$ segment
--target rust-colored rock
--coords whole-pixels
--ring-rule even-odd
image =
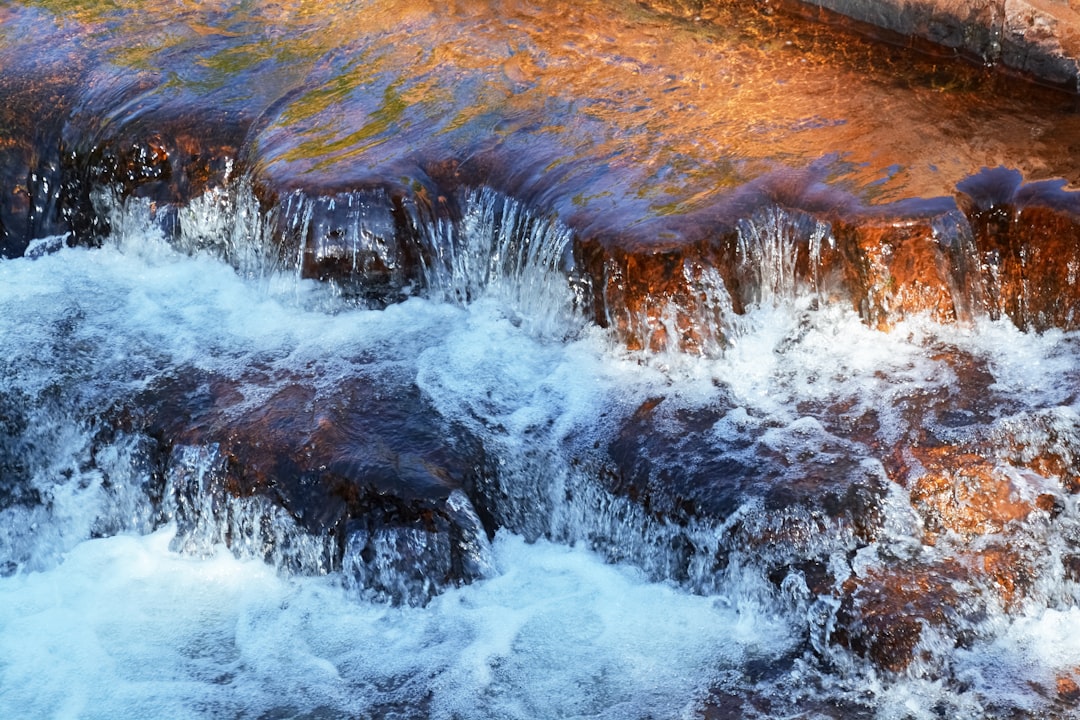
[[[1080,686],[1073,677],[1066,675],[1057,678],[1056,683],[1057,694],[1059,699],[1073,705],[1080,704]]]
[[[629,349],[655,352],[680,351],[706,355],[720,354],[727,341],[726,336],[732,313],[743,312],[743,302],[728,293],[732,268],[723,258],[735,241],[733,233],[726,233],[714,241],[669,247],[631,246],[610,246],[597,242],[585,242],[579,245],[578,254],[584,270],[592,280],[594,318],[602,325],[611,327]]]
[[[969,321],[981,308],[967,290],[972,286],[979,287],[978,269],[972,267],[970,235],[958,213],[947,212],[906,218],[853,220],[838,222],[834,228],[847,259],[843,272],[853,302],[866,322],[885,331],[898,321],[912,315],[925,314],[937,322]]]
[[[922,473],[910,481],[909,490],[913,503],[925,520],[931,532],[951,531],[968,536],[1000,532],[1011,522],[1026,518],[1033,509],[1031,503],[1023,500],[1009,475],[979,455],[956,448],[946,446],[934,448],[913,448],[912,452],[923,467]]]
[[[976,566],[972,568],[974,575],[990,581],[992,589],[1007,609],[1026,597],[1035,579],[1036,569],[1029,558],[1025,558],[1021,551],[1003,544],[988,547],[981,550],[975,558]]]
[[[988,309],[992,316],[1007,316],[1021,328],[1041,331],[1053,327],[1072,329],[1080,327],[1080,285],[1077,281],[1080,270],[1080,195],[1065,191],[1061,182],[1023,183],[1020,173],[1000,167],[984,171],[958,184],[959,200],[970,221],[980,261]]]
[[[864,577],[850,578],[843,586],[844,595],[832,641],[870,660],[880,668],[894,672],[903,672],[916,657],[916,651],[926,626],[933,626],[947,632],[955,623],[961,595],[954,585],[955,579],[963,577],[963,569],[953,564],[927,567],[906,567],[874,571]]]

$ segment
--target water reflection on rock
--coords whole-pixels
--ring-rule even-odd
[[[453,346],[396,348],[392,338],[367,351],[410,353],[402,378],[360,368],[327,386],[312,365],[268,368],[250,357],[224,375],[188,360],[145,372],[145,385],[76,409],[88,430],[59,477],[112,492],[136,509],[89,524],[88,537],[177,523],[176,549],[196,557],[221,544],[294,573],[335,573],[368,599],[423,606],[445,590],[491,576],[490,540],[497,530],[581,545],[694,593],[715,596],[744,585],[800,623],[792,650],[746,665],[744,683],[716,681],[703,714],[792,712],[799,696],[776,689],[796,674],[831,698],[813,710],[834,717],[869,712],[866,687],[927,680],[963,690],[962,651],[999,637],[996,624],[1035,608],[1075,607],[1080,566],[1075,549],[1079,438],[1073,332],[1080,327],[1080,196],[1066,182],[1080,177],[1076,99],[943,56],[922,55],[746,3],[414,3],[104,3],[25,0],[0,11],[0,252],[29,262],[69,245],[128,249],[162,239],[172,252],[227,261],[246,283],[312,279],[330,288],[323,309],[413,312],[422,297],[464,310]],[[65,362],[109,365],[115,358],[79,336],[85,313],[49,323],[60,380],[44,391],[14,372],[2,392],[0,511],[25,509],[31,531],[54,511],[43,448],[61,446],[26,408],[53,409],[81,382]],[[568,354],[598,337],[627,380],[583,383]],[[1043,692],[1053,708],[1075,701],[1075,680],[1065,673]],[[1039,343],[1037,373],[1008,352]],[[32,566],[34,548],[0,566],[0,575]],[[29,349],[19,359],[55,370]]]

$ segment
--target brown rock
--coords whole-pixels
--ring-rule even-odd
[[[1080,491],[1080,466],[1076,463],[1080,455],[1080,426],[1074,416],[1067,412],[1051,410],[1037,413],[1023,413],[1007,421],[999,422],[987,439],[980,443],[982,451],[1016,467],[1029,469],[1042,477],[1055,482],[1066,492],[1073,493]],[[1053,498],[1053,507],[1057,507],[1061,501],[1051,492]],[[1051,499],[1043,500],[1039,502],[1049,503]],[[1052,509],[1047,511],[1053,513],[1059,512]]]
[[[155,438],[163,457],[159,461],[166,491],[174,493],[179,544],[194,544],[207,525],[227,535],[214,540],[237,546],[256,540],[267,559],[278,557],[295,571],[308,573],[339,569],[364,589],[392,602],[423,603],[444,587],[474,580],[485,572],[486,531],[466,495],[468,468],[480,463],[474,458],[467,461],[451,450],[436,413],[425,406],[415,387],[373,382],[358,374],[342,382],[332,394],[318,391],[302,379],[248,377],[244,382],[193,372],[145,391],[129,409],[113,413],[116,426]],[[260,531],[278,515],[284,515],[297,530],[315,539],[323,554],[317,558],[293,553],[290,538]],[[254,530],[236,519],[239,501],[255,509]],[[259,383],[266,385],[267,397],[255,403],[244,398]],[[208,511],[221,517],[203,517]]]
[[[363,299],[373,304],[382,305],[402,299],[407,284],[422,282],[419,252],[401,196],[379,187],[337,193],[309,195],[301,191],[290,192],[276,201],[276,222],[271,232],[282,256],[297,259],[301,276],[336,284],[345,296]]]
[[[1080,555],[1074,554],[1069,554],[1062,557],[1062,563],[1065,578],[1073,582],[1080,582]]]
[[[594,297],[593,315],[599,324],[613,328],[616,334],[630,349],[654,352],[679,351],[705,355],[718,355],[727,344],[726,334],[733,313],[742,312],[743,304],[727,292],[732,270],[720,257],[724,248],[735,242],[732,234],[716,239],[715,244],[703,243],[657,247],[634,245],[608,245],[595,241],[582,241],[577,250],[583,269],[591,278]]]
[[[1077,274],[1080,266],[1080,194],[1065,191],[1061,181],[1023,184],[1020,172],[998,167],[986,170],[961,182],[959,201],[970,221],[981,265],[988,309],[993,317],[1007,316],[1021,328],[1041,331],[1053,327],[1072,330],[1080,326],[1080,285]]]
[[[1080,702],[1080,685],[1070,676],[1060,676],[1056,682],[1056,686],[1058,698],[1071,704],[1075,704]]]
[[[1025,598],[1034,581],[1036,573],[1030,559],[1024,557],[1021,552],[1006,545],[994,545],[980,551],[977,556],[979,566],[972,568],[976,577],[981,577],[992,582],[991,587],[1002,601],[1007,609],[1011,608],[1016,602]]]
[[[915,652],[923,633],[924,626],[935,626],[946,631],[955,623],[957,607],[962,595],[954,588],[954,582],[963,577],[963,569],[953,563],[926,567],[907,567],[876,570],[863,577],[849,579],[844,585],[842,603],[837,619],[837,627],[832,637],[834,642],[870,660],[879,667],[894,672],[903,672],[915,658]]]
[[[1008,523],[1026,518],[1033,509],[1031,504],[1021,499],[1011,479],[994,465],[978,455],[946,446],[928,449],[912,448],[913,452],[923,467],[922,474],[910,481],[909,490],[913,503],[925,520],[931,532],[951,531],[967,536],[1001,532]]]
[[[1001,60],[1005,65],[1057,85],[1076,90],[1078,66],[1080,58],[1080,15],[1074,2],[1049,0],[1005,0],[1003,4],[1004,13],[1001,43]]]
[[[844,274],[852,299],[863,318],[872,326],[887,330],[898,321],[910,315],[925,313],[938,322],[968,321],[981,309],[981,298],[970,291],[973,286],[979,292],[978,271],[972,265],[970,256],[973,250],[966,224],[954,211],[892,220],[870,218],[837,222],[834,228],[847,259]]]

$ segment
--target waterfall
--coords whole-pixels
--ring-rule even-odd
[[[822,244],[834,245],[830,225],[807,214],[788,211],[776,205],[757,212],[751,217],[739,221],[737,237],[737,272],[745,291],[744,301],[749,304],[773,304],[792,301],[805,294],[804,290],[814,294],[821,294]]]
[[[568,266],[572,232],[556,219],[539,216],[520,202],[484,187],[465,193],[461,221],[438,220],[421,227],[421,253],[425,286],[438,297],[450,302],[467,303],[485,296],[496,298],[514,311],[517,322],[523,322],[533,331],[543,335],[564,335],[581,324],[567,277],[574,270]]]
[[[391,216],[418,259],[411,277],[399,261],[389,282],[413,287],[394,303],[373,302],[301,275],[300,237],[354,238],[359,255],[327,255],[356,278],[376,268],[361,257],[390,248],[372,240],[384,200],[342,193],[317,202],[291,195],[271,212],[254,213],[254,192],[231,187],[170,213],[139,198],[108,205],[114,236],[100,249],[62,247],[0,265],[4,330],[11,342],[0,399],[5,405],[0,464],[10,482],[0,497],[3,594],[43,577],[98,586],[87,598],[116,601],[99,572],[112,573],[135,604],[139,581],[107,558],[119,552],[182,578],[197,566],[254,583],[275,601],[268,607],[212,579],[225,604],[204,612],[299,624],[288,637],[322,638],[315,596],[329,612],[379,617],[363,636],[385,648],[379,663],[401,668],[396,648],[426,657],[413,678],[349,661],[334,670],[351,683],[382,688],[320,702],[339,710],[423,706],[415,692],[454,705],[447,682],[498,689],[480,716],[497,717],[535,674],[545,649],[564,654],[573,641],[536,635],[552,612],[598,656],[574,659],[593,676],[567,706],[589,708],[587,694],[614,693],[639,714],[670,706],[676,689],[700,705],[747,693],[742,673],[759,662],[773,668],[754,690],[792,713],[807,698],[790,694],[792,672],[818,687],[814,700],[853,708],[904,705],[888,693],[921,689],[946,708],[997,708],[984,686],[953,699],[956,677],[990,668],[996,642],[1029,659],[1036,650],[1020,635],[1019,608],[1051,607],[1046,624],[1073,617],[1080,593],[1072,552],[1078,508],[1061,489],[1076,481],[1075,334],[1029,334],[973,311],[969,325],[941,324],[919,315],[899,320],[890,334],[869,327],[837,289],[828,227],[797,213],[769,209],[740,225],[733,272],[708,259],[672,263],[673,278],[691,289],[680,307],[675,294],[653,298],[671,337],[695,327],[699,352],[633,353],[582,319],[565,228],[490,190],[464,194],[461,215],[417,232],[410,212]],[[709,652],[670,627],[682,650],[626,639],[674,662],[688,678],[710,666],[706,686],[667,679],[659,706],[638,691],[605,678],[628,649],[591,636],[613,595],[583,579],[603,570],[618,593],[703,613],[715,624]],[[993,574],[974,574],[965,566],[1009,538]],[[963,224],[944,219],[936,241],[947,250],[964,245]],[[902,599],[922,618],[870,607],[882,597]],[[503,639],[478,616],[523,618]],[[431,644],[401,648],[420,622]],[[233,640],[214,639],[214,653],[238,653]],[[343,658],[320,638],[318,657]],[[906,595],[908,583],[925,583],[927,595]],[[619,620],[654,627],[648,617],[632,614]],[[567,601],[518,596],[559,592]],[[278,699],[245,701],[280,711]],[[950,600],[963,585],[966,605]]]

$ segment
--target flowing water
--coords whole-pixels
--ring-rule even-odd
[[[1080,320],[1077,176],[1080,126],[1074,98],[1034,89],[939,56],[921,56],[744,4],[661,2],[248,3],[25,0],[0,12],[0,378],[0,718],[710,718],[1080,718],[1080,404]]]
[[[181,243],[169,244],[137,207],[116,208],[122,229],[101,249],[71,248],[3,263],[4,413],[3,577],[0,582],[0,709],[5,717],[459,717],[725,717],[975,717],[1054,712],[1055,683],[1080,666],[1080,646],[1066,629],[1078,620],[1079,584],[1054,564],[1075,549],[1077,506],[1068,496],[1054,519],[1030,517],[1012,541],[1030,544],[1034,590],[1009,609],[968,587],[978,608],[955,627],[923,633],[916,663],[891,673],[831,642],[840,601],[815,591],[806,566],[777,580],[775,570],[814,557],[841,578],[917,558],[947,559],[955,549],[944,539],[930,547],[904,489],[888,482],[874,442],[836,424],[874,412],[879,442],[911,432],[906,402],[963,392],[949,355],[964,354],[985,366],[989,421],[956,420],[945,432],[1006,431],[1010,424],[1029,424],[1029,442],[1077,446],[1077,336],[1067,333],[1023,334],[1005,320],[944,327],[920,316],[885,334],[869,328],[848,308],[786,283],[784,263],[763,251],[751,255],[764,281],[761,300],[739,319],[729,347],[719,357],[631,353],[575,311],[572,285],[556,265],[566,234],[534,219],[510,238],[490,231],[491,193],[475,193],[475,208],[454,231],[456,255],[432,274],[432,290],[376,310],[268,259],[256,270],[237,249],[188,251],[214,217],[196,203]],[[376,379],[384,391],[415,386],[450,438],[465,433],[484,444],[487,466],[461,505],[480,504],[499,530],[476,535],[467,552],[477,568],[473,582],[426,595],[407,583],[397,595],[378,584],[350,540],[338,557],[287,513],[245,498],[212,495],[213,449],[191,447],[162,474],[147,458],[145,436],[107,428],[109,414],[149,388],[186,374],[228,380],[246,403],[264,403],[276,385],[304,377],[314,390],[313,413],[355,375]],[[749,486],[723,499],[724,484],[701,488],[701,505],[726,511],[663,517],[660,497],[648,512],[601,481],[595,447],[615,443],[635,412],[660,396],[670,413],[654,425],[672,447],[647,443],[642,454],[668,466],[671,482],[723,480],[724,464],[750,463],[782,485],[787,474],[826,469],[839,482],[883,491],[881,528],[873,539],[797,499],[786,505]],[[1033,498],[1051,482],[1016,470],[1016,493]],[[745,236],[758,244],[777,225],[762,222]],[[531,247],[519,263],[505,260],[523,243]],[[1035,417],[1057,422],[1040,431]]]

